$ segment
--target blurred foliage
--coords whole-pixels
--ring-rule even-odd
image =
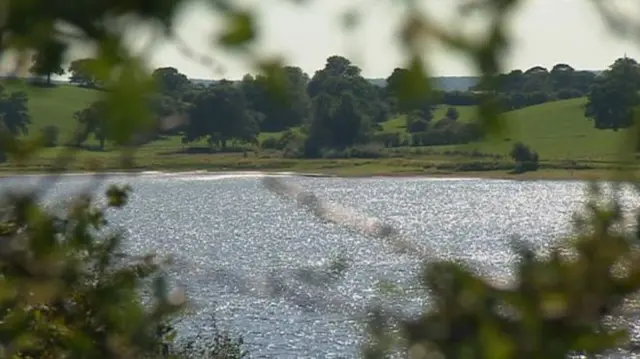
[[[604,320],[619,313],[626,299],[640,289],[637,233],[622,232],[623,214],[615,198],[604,207],[600,202],[612,198],[594,190],[593,199],[586,207],[589,212],[576,223],[576,236],[544,257],[523,246],[516,247],[520,260],[512,286],[496,286],[458,263],[426,261],[422,281],[432,304],[421,314],[407,320],[380,309],[372,311],[371,344],[363,353],[369,358],[383,358],[397,349],[412,358],[563,358],[569,353],[602,353],[628,343],[630,335],[624,330],[609,328]],[[153,257],[131,258],[118,252],[121,234],[96,234],[105,230],[105,215],[88,196],[80,196],[62,217],[43,209],[40,201],[45,182],[35,192],[7,197],[0,214],[0,356],[31,358],[133,358],[166,355],[174,334],[165,324],[185,306],[184,298],[170,296],[159,265]],[[83,42],[95,46],[94,60],[72,63],[69,69],[75,82],[103,89],[99,115],[79,114],[82,122],[123,148],[123,165],[130,165],[137,134],[153,129],[148,96],[176,84],[158,83],[143,64],[144,54],[133,54],[125,44],[125,35],[132,26],[149,25],[157,30],[154,37],[176,37],[173,27],[176,13],[189,0],[48,0],[0,0],[0,54],[17,53],[19,59],[14,76],[28,71],[48,78],[64,71],[63,63],[73,42]],[[484,132],[497,133],[506,129],[499,116],[499,103],[495,98],[496,78],[503,68],[503,58],[511,43],[505,25],[524,0],[473,0],[460,2],[459,22],[481,13],[489,19],[487,28],[468,37],[457,28],[444,28],[417,6],[417,1],[403,2],[406,11],[399,37],[406,54],[405,72],[399,73],[393,89],[401,98],[398,105],[423,112],[415,117],[428,117],[429,110],[418,104],[431,94],[429,67],[424,58],[428,44],[437,42],[469,58],[483,77],[479,87],[486,89],[479,108]],[[317,134],[305,149],[316,154],[331,139],[343,146],[358,144],[359,138],[369,132],[380,109],[362,107],[355,96],[338,104],[328,95],[315,99],[312,129]],[[259,85],[278,93],[290,91],[292,84],[277,61],[258,57],[252,49],[259,31],[254,14],[233,1],[209,0],[212,9],[224,16],[226,25],[216,40],[230,51],[242,51],[263,74]],[[39,146],[19,142],[12,133],[22,131],[28,119],[22,111],[24,100],[19,93],[3,98],[16,111],[2,115],[6,126],[0,127],[0,156],[5,153],[27,159]],[[219,358],[243,356],[238,342],[226,336],[212,338],[214,350],[206,346],[197,355]],[[621,33],[638,28],[615,12],[613,2],[591,0],[608,25]],[[340,70],[354,86],[362,84],[360,73],[340,58],[333,58],[316,80],[320,83],[331,80],[327,75]],[[324,126],[341,126],[340,118],[356,118],[346,131],[353,136],[337,139],[322,135]],[[112,188],[107,195],[110,208],[126,205],[127,189]],[[63,170],[76,148],[71,145],[60,157],[58,170]],[[357,11],[350,7],[344,21],[350,26],[358,26]],[[151,305],[143,305],[140,290],[150,285]],[[248,121],[250,115],[230,107],[234,115]],[[200,96],[233,96],[231,89],[226,93],[205,93]],[[216,60],[206,56],[201,61],[213,65]],[[603,87],[602,98],[615,92]],[[209,129],[213,142],[219,129]],[[333,269],[337,273],[344,271],[342,263]],[[88,129],[83,128],[77,136],[86,136]],[[619,116],[626,121],[631,112]]]
[[[80,195],[62,216],[57,216],[41,208],[35,195],[28,193],[6,197],[2,209],[0,271],[2,275],[0,282],[0,311],[2,318],[0,325],[0,341],[4,357],[43,358],[78,357],[132,358],[155,353],[160,343],[156,331],[161,324],[179,311],[185,303],[183,298],[170,297],[165,280],[161,275],[161,263],[151,256],[135,259],[120,253],[121,233],[96,234],[107,226],[104,210],[93,204],[90,196]],[[108,207],[119,208],[126,204],[128,192],[126,188],[111,187],[107,193]],[[139,290],[150,285],[149,291],[153,293],[153,303],[146,307],[139,298]]]
[[[639,290],[640,282],[637,218],[633,223],[633,231],[625,231],[624,227],[630,225],[618,203],[596,185],[585,212],[576,217],[574,237],[560,243],[544,256],[537,254],[525,244],[517,242],[514,248],[519,260],[515,267],[515,281],[508,285],[498,285],[483,278],[464,266],[448,262],[431,262],[426,265],[421,278],[425,290],[433,299],[432,305],[420,315],[409,319],[393,315],[381,315],[382,310],[377,309],[371,321],[372,344],[365,351],[367,358],[384,358],[398,348],[393,346],[399,341],[389,333],[401,333],[403,350],[409,352],[411,358],[564,358],[571,354],[605,354],[615,348],[630,347],[628,328],[610,326],[611,320],[632,314],[635,307],[626,301]]]
[[[106,210],[120,208],[126,205],[130,188],[111,186],[106,192],[106,207],[97,206],[88,195],[79,195],[62,215],[56,215],[43,209],[34,193],[19,194],[8,196],[3,200],[0,215],[0,272],[2,276],[0,280],[0,339],[1,357],[26,358],[59,358],[63,357],[96,358],[184,357],[191,344],[178,345],[174,341],[176,333],[169,323],[186,306],[186,298],[179,288],[171,291],[164,275],[168,263],[153,256],[134,257],[121,252],[122,232],[107,230]],[[216,329],[214,335],[198,345],[203,345],[199,358],[240,358],[243,354],[241,342]]]

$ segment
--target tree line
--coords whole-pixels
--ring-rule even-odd
[[[426,146],[467,143],[480,139],[481,131],[475,122],[461,122],[455,106],[475,105],[484,100],[498,101],[501,109],[506,111],[560,99],[588,97],[584,115],[593,120],[596,129],[617,129],[631,126],[634,106],[640,103],[637,91],[640,77],[640,68],[634,59],[620,58],[608,69],[598,74],[588,71],[578,71],[566,64],[555,65],[550,71],[538,65],[525,71],[517,70],[491,77],[466,91],[423,91],[422,95],[410,96],[405,93],[407,88],[425,84],[412,84],[414,77],[409,69],[396,68],[386,80],[386,86],[375,85],[362,76],[361,69],[342,56],[330,56],[323,67],[311,77],[298,67],[286,66],[282,68],[278,91],[273,91],[271,80],[263,75],[246,75],[239,81],[222,80],[205,85],[192,82],[175,68],[165,67],[155,69],[152,74],[158,90],[147,102],[156,118],[152,134],[134,137],[138,145],[165,135],[180,135],[184,144],[205,140],[212,150],[230,151],[246,145],[281,150],[288,157],[376,156],[363,148],[373,144],[381,147]],[[96,101],[73,115],[84,130],[79,143],[84,143],[93,134],[102,150],[110,138],[104,101]],[[30,120],[27,104],[28,98],[25,92],[3,93],[0,105],[4,125],[13,135],[26,134]],[[102,89],[103,85],[92,75],[95,59],[78,59],[69,64],[70,82],[82,87]],[[381,131],[383,122],[404,114],[406,133]],[[434,108],[439,105],[448,105],[444,119],[434,119]],[[281,133],[278,137],[270,137],[260,143],[257,136],[262,132]],[[57,137],[55,127],[43,129],[46,138]],[[47,68],[35,57],[33,71]]]
[[[152,74],[159,91],[149,99],[149,105],[158,120],[155,135],[181,135],[184,144],[204,140],[214,149],[225,151],[237,144],[258,145],[258,135],[262,132],[283,132],[279,138],[266,141],[261,145],[284,150],[289,156],[312,157],[326,156],[328,151],[343,150],[376,142],[387,147],[397,146],[409,143],[416,145],[443,144],[442,135],[448,134],[447,144],[474,139],[475,135],[458,135],[472,125],[456,124],[457,115],[448,114],[448,120],[431,126],[435,104],[427,95],[411,101],[400,101],[401,94],[397,90],[403,81],[396,71],[390,78],[391,85],[384,87],[376,86],[362,76],[360,68],[342,56],[331,56],[327,60],[324,68],[317,71],[311,77],[298,67],[283,66],[277,92],[265,75],[246,75],[239,81],[222,80],[206,85],[193,83],[175,68],[165,67],[154,70]],[[75,113],[76,120],[84,126],[87,137],[93,133],[103,149],[109,138],[106,119],[102,109],[106,108],[101,100]],[[73,61],[70,66],[71,82],[83,87],[100,88],[100,84],[90,76],[91,58]],[[407,114],[409,119],[407,124],[413,134],[411,141],[381,133],[381,123],[400,114]],[[155,136],[147,136],[142,140],[153,140]]]

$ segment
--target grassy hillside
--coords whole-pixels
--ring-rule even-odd
[[[25,91],[29,97],[29,108],[32,119],[32,125],[30,129],[30,134],[36,134],[42,128],[48,125],[54,125],[60,128],[61,133],[69,133],[75,128],[76,122],[73,118],[73,113],[86,107],[99,97],[100,92],[95,90],[81,88],[76,86],[66,85],[62,85],[52,88],[41,88],[19,83],[2,83],[6,91]]]
[[[383,129],[387,132],[406,132],[406,120],[405,116],[400,116],[390,120],[382,124]],[[472,106],[454,106],[459,113],[459,121],[469,121],[475,118],[476,114],[476,108]],[[437,121],[445,117],[446,111],[449,106],[438,106],[434,112],[434,120]]]
[[[607,160],[615,159],[626,131],[596,130],[591,121],[584,117],[583,107],[586,102],[586,98],[581,98],[547,103],[509,112],[504,115],[504,123],[507,127],[507,133],[504,138],[460,146],[446,146],[441,149],[452,148],[506,154],[515,141],[521,141],[530,146],[539,153],[542,159]],[[466,118],[473,116],[473,110],[467,108]]]

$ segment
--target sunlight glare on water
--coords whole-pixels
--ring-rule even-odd
[[[134,177],[116,176],[109,179],[109,183],[130,183],[134,190],[130,205],[109,215],[114,225],[128,228],[127,248],[136,253],[174,254],[178,264],[172,274],[196,305],[195,314],[180,325],[182,335],[189,336],[211,329],[210,316],[215,314],[221,326],[243,336],[253,357],[298,358],[353,357],[362,338],[361,315],[375,295],[379,279],[411,286],[420,262],[408,255],[397,254],[389,243],[301,209],[294,198],[283,197],[264,187],[260,172],[218,174],[197,173],[185,174],[148,173]],[[427,249],[433,258],[464,260],[493,278],[506,279],[514,259],[509,247],[514,234],[540,249],[548,248],[555,239],[569,232],[571,215],[584,199],[585,185],[575,182],[537,182],[408,178],[379,178],[361,179],[284,177],[280,180],[297,185],[332,206],[393,225],[411,244]],[[296,280],[297,269],[327,264],[339,256],[349,257],[351,266],[344,276],[333,288],[317,288]],[[51,198],[67,198],[88,182],[86,176],[68,176],[51,192]],[[33,184],[36,178],[0,179],[0,190]],[[277,295],[272,294],[274,286],[282,289]],[[627,206],[638,202],[627,200]]]

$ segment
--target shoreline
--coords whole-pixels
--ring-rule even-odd
[[[366,171],[341,173],[340,168],[334,168],[334,171],[324,172],[313,172],[289,170],[285,167],[280,171],[275,168],[270,168],[263,170],[256,168],[251,170],[233,169],[210,170],[196,169],[173,170],[169,169],[111,170],[103,171],[66,171],[58,173],[54,173],[43,171],[0,171],[0,178],[56,176],[68,177],[75,176],[122,176],[167,175],[216,175],[233,174],[240,175],[244,174],[251,175],[276,175],[318,178],[404,178],[445,179],[506,180],[519,181],[611,181],[621,177],[613,177],[617,173],[612,169],[580,170],[547,169],[519,174],[515,174],[502,171],[464,171],[442,172],[426,172],[392,171]]]

